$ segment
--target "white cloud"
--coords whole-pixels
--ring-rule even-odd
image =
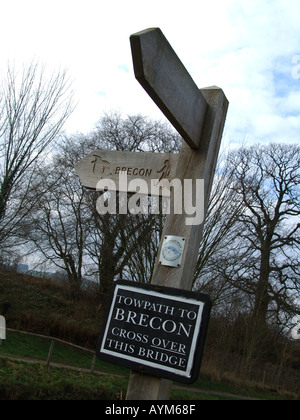
[[[148,27],[160,26],[199,87],[218,85],[223,89],[230,102],[226,133],[228,141],[242,141],[245,136],[252,141],[260,140],[297,141],[299,131],[300,79],[293,78],[293,57],[300,54],[300,31],[299,27],[300,13],[299,0],[222,0],[211,0],[207,2],[196,0],[153,0],[149,3],[144,3],[139,0],[51,0],[11,0],[2,4],[0,34],[2,41],[0,63],[1,70],[5,69],[8,58],[21,62],[28,61],[35,57],[48,64],[50,68],[67,67],[74,84],[79,107],[66,125],[69,132],[90,130],[104,110],[117,109],[129,113],[141,112],[154,118],[164,118],[156,106],[134,79],[129,41],[130,34]]]

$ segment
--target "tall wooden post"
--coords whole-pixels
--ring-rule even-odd
[[[166,219],[156,265],[151,283],[155,285],[191,290],[205,218],[228,107],[228,102],[222,90],[216,86],[199,90],[195,83],[158,27],[143,31],[131,36],[131,43],[135,75],[137,79],[168,119],[178,131],[184,140],[180,155],[172,155],[95,151],[79,162],[75,167],[83,186],[94,189],[100,188],[98,181],[103,178],[117,182],[117,190],[121,191],[122,187],[116,178],[122,166],[119,162],[124,161],[128,164],[121,169],[129,176],[141,174],[147,175],[147,185],[151,184],[151,176],[161,179],[163,167],[167,161],[170,169],[165,177],[176,178],[184,185],[186,180],[192,180],[194,195],[202,194],[201,220],[198,220],[199,214],[192,220],[183,210],[181,214],[175,214],[174,207],[175,196],[171,194],[170,213]],[[170,397],[171,381],[132,371],[127,392],[127,400],[165,400]],[[184,249],[180,254],[181,262],[171,267],[159,259],[165,238],[170,236],[184,240]],[[185,198],[183,194],[182,209],[185,209]],[[148,164],[150,169],[146,169]]]
[[[176,170],[176,175],[182,182],[186,179],[192,179],[195,183],[197,179],[204,179],[204,215],[205,215],[210,194],[228,107],[228,102],[222,90],[218,87],[214,87],[198,90],[180,61],[163,36],[159,29],[151,29],[137,34],[131,38],[136,77],[186,141],[182,147]],[[186,243],[180,267],[176,268],[156,264],[151,284],[191,290],[197,261],[199,247],[202,235],[204,220],[201,224],[186,225],[186,215],[183,211],[182,215],[172,214],[167,216],[162,236],[172,235],[186,238]],[[165,400],[170,398],[171,382],[167,380],[132,372],[126,396],[126,400]],[[171,210],[175,208],[171,197]],[[193,108],[187,114],[186,107]],[[157,255],[160,255],[162,241]]]

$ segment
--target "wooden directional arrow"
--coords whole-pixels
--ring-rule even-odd
[[[147,182],[149,194],[151,190],[151,180],[156,180],[160,181],[164,179],[171,180],[175,178],[176,169],[179,155],[160,153],[150,153],[126,152],[103,150],[95,150],[77,163],[75,167],[77,175],[79,176],[82,186],[87,188],[96,190],[98,182],[102,179],[108,179],[114,181],[116,187],[116,191],[124,191],[119,184],[119,176],[121,172],[126,173],[128,184],[126,187],[126,192],[136,192],[136,188],[130,189],[130,181],[137,179],[141,179]]]
[[[137,79],[154,101],[192,149],[198,149],[200,145],[200,141],[207,108],[207,102],[190,75],[159,28],[151,28],[132,35],[130,38],[132,53],[135,75]]]

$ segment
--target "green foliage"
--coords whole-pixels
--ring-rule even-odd
[[[215,318],[210,321],[210,328],[201,371],[201,379],[193,387],[223,393],[236,394],[265,399],[284,398],[299,399],[299,348],[298,343],[285,343],[285,359],[276,359],[276,352],[265,351],[264,358],[250,364],[251,370],[243,369],[240,343],[245,329],[244,324],[230,324],[226,318]],[[5,301],[11,302],[6,315],[7,327],[45,335],[49,335],[95,350],[95,345],[101,326],[102,314],[99,308],[97,295],[85,290],[77,300],[72,299],[68,291],[59,285],[43,279],[32,279],[26,276],[0,271],[0,315]],[[95,370],[122,377],[104,376],[55,368],[51,366],[47,369],[44,365],[15,362],[0,358],[0,399],[119,399],[125,396],[129,374],[127,369],[97,361]],[[7,331],[7,339],[2,341],[0,349],[0,357],[8,356],[37,359],[45,362],[49,353],[50,340],[20,334]],[[56,343],[54,347],[52,362],[90,370],[93,355]],[[228,399],[225,395],[208,395],[174,388],[171,399]],[[283,366],[288,362],[290,369]]]
[[[30,364],[0,359],[0,400],[10,400],[112,400],[119,399],[120,394],[126,392],[127,383],[126,379],[119,378],[108,376],[103,377],[98,375],[65,369],[52,367],[48,368],[44,365],[40,364]]]

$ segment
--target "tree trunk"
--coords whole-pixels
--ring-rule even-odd
[[[269,279],[270,271],[270,250],[268,246],[268,249],[262,250],[261,256],[260,269],[260,273],[256,291],[255,296],[254,308],[253,313],[253,318],[254,324],[258,327],[262,327],[266,326],[268,307],[270,299],[268,292]]]

